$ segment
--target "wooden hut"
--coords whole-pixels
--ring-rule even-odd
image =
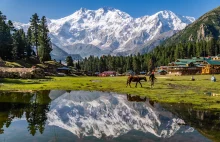
[[[206,60],[205,62],[204,60],[204,65],[205,65],[202,69],[202,74],[220,74],[220,60]]]
[[[116,76],[116,71],[105,71],[101,73],[98,75],[104,77],[109,76]]]
[[[63,73],[68,75],[69,74],[70,74],[71,69],[67,67],[59,67],[61,68],[57,68],[57,72],[59,73]]]
[[[158,73],[161,75],[166,75],[167,73],[167,71],[163,70],[158,70]]]

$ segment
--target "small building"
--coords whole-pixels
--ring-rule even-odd
[[[163,70],[158,70],[158,73],[161,75],[166,75],[167,73],[167,71]]]
[[[131,70],[129,70],[124,74],[127,76],[133,75],[131,76],[135,75],[135,72]]]
[[[212,60],[215,60],[220,61],[220,54],[216,55],[218,56],[211,57]]]
[[[167,71],[169,67],[170,66],[161,66],[157,68],[158,72],[159,70],[163,70]]]
[[[220,74],[220,60],[207,60],[203,62],[204,66],[202,69],[202,74]]]
[[[116,76],[116,71],[105,71],[101,73],[98,75],[102,77],[112,76]]]
[[[63,73],[68,75],[69,74],[70,74],[71,69],[67,67],[59,67],[61,68],[57,68],[57,72],[59,73]]]
[[[168,68],[167,72],[172,75],[189,75],[200,74],[202,71],[202,66],[198,63],[194,62],[194,63],[189,60],[188,61],[183,59],[185,61],[183,62],[174,62],[171,64],[170,65]]]
[[[140,72],[140,75],[146,75],[146,73],[147,72],[144,71]]]
[[[84,74],[86,74],[88,76],[92,76],[93,74],[93,72],[91,71],[85,71]]]
[[[94,76],[99,76],[100,72],[96,72],[95,71]]]

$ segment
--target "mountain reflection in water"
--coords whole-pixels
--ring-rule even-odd
[[[92,141],[99,139],[119,141],[145,140],[160,141],[168,140],[169,141],[187,140],[194,141],[210,141],[199,133],[203,129],[199,126],[199,132],[195,130],[197,126],[189,121],[188,117],[190,117],[189,108],[182,113],[178,113],[178,107],[173,108],[165,104],[162,108],[160,104],[150,101],[148,101],[146,97],[141,97],[128,94],[126,95],[120,95],[113,93],[96,92],[76,91],[61,91],[56,90],[52,91],[39,91],[31,93],[5,92],[0,93],[0,142],[2,137],[7,137],[9,133],[16,138],[16,133],[11,134],[9,131],[11,124],[26,120],[27,123],[26,130],[37,139],[40,137],[39,133],[48,137],[52,127],[59,128],[59,133],[65,133],[70,132],[75,135],[71,139],[84,139],[88,138]],[[219,122],[219,112],[214,120],[208,120],[213,122],[213,129],[219,132],[219,128],[214,128],[218,119]],[[199,125],[207,124],[204,119],[203,121],[199,121]],[[200,120],[201,117],[195,117],[195,121]],[[168,111],[167,110],[173,111],[175,115]],[[187,125],[186,124],[192,124],[191,126]],[[206,111],[205,114],[210,113]],[[194,130],[193,126],[196,126]],[[25,133],[24,136],[28,136]]]

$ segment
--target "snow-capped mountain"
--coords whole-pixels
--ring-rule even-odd
[[[145,16],[138,18],[133,18],[128,14],[117,9],[111,8],[101,8],[97,10],[90,10],[83,8],[82,8],[71,15],[60,19],[48,19],[48,25],[50,32],[50,36],[53,44],[66,52],[70,54],[79,54],[84,57],[91,55],[101,56],[103,54],[124,55],[131,54],[139,52],[143,53],[151,50],[162,41],[167,38],[171,36],[175,33],[185,28],[189,24],[195,21],[195,18],[186,16],[181,16],[167,10],[158,12],[156,14],[149,16]],[[27,30],[28,24],[23,24],[15,22],[15,27],[20,28],[22,27]]]
[[[92,136],[99,138],[104,137],[102,136],[113,138],[118,137],[129,132],[129,131],[134,130],[140,131],[145,133],[149,133],[159,138],[168,138],[174,135],[178,131],[182,131],[184,134],[187,130],[180,125],[186,123],[182,120],[173,116],[170,112],[166,111],[162,111],[153,107],[145,101],[146,102],[136,102],[128,101],[126,95],[120,95],[112,93],[95,92],[73,91],[69,92],[71,93],[65,93],[59,96],[56,92],[55,96],[51,91],[50,97],[54,99],[51,103],[50,110],[47,114],[48,120],[47,118],[48,125],[53,126],[57,126],[62,128],[71,132],[79,137]],[[190,131],[193,132],[194,130]]]

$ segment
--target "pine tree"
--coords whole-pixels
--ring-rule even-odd
[[[46,17],[44,16],[43,16],[40,22],[40,26],[39,24],[40,29],[39,32],[40,30],[39,35],[39,49],[38,54],[40,58],[41,63],[42,62],[51,60],[50,52],[52,51],[52,45],[50,39],[48,35],[49,31],[47,25]]]
[[[15,32],[13,36],[13,47],[11,52],[12,54],[13,59],[18,59],[18,49],[19,47],[18,46],[19,42],[18,44],[19,37],[18,32]]]
[[[16,31],[13,24],[11,20],[9,20],[7,26],[8,24],[9,30],[10,28],[10,33],[11,35]]]
[[[149,71],[153,71],[155,68],[155,59],[154,55],[150,55],[149,58],[148,63],[148,67]]]
[[[81,68],[79,60],[78,61],[76,64],[76,66],[77,70],[81,70]],[[94,68],[94,70],[95,70],[95,69]],[[94,71],[93,70],[93,72],[94,72]]]
[[[36,12],[34,15],[33,14],[30,20],[30,27],[33,35],[32,36],[32,43],[36,48],[36,55],[38,58],[38,50],[39,40],[38,42],[39,38],[39,18],[37,14]]]
[[[6,16],[1,13],[1,10],[0,13],[0,56],[1,58],[7,60],[5,59],[9,59],[11,58],[12,42],[11,29],[6,23]]]
[[[132,55],[131,55],[127,57],[126,62],[126,68],[127,72],[128,70],[132,70],[133,68],[132,59],[133,59]]]
[[[22,29],[15,31],[15,33],[13,35],[13,45],[12,54],[14,59],[19,59],[24,58],[24,53],[26,45],[26,41],[25,34],[23,30],[24,29]]]
[[[135,73],[139,73],[141,68],[141,64],[138,58],[138,56],[134,56],[133,59],[133,63],[132,61],[133,65],[133,69]]]
[[[27,32],[26,41],[26,46],[25,50],[27,58],[29,58],[31,56],[32,52],[32,41],[31,43],[32,36],[32,32],[30,27],[29,27]]]
[[[66,59],[67,66],[73,66],[73,60],[71,56],[67,56]]]

